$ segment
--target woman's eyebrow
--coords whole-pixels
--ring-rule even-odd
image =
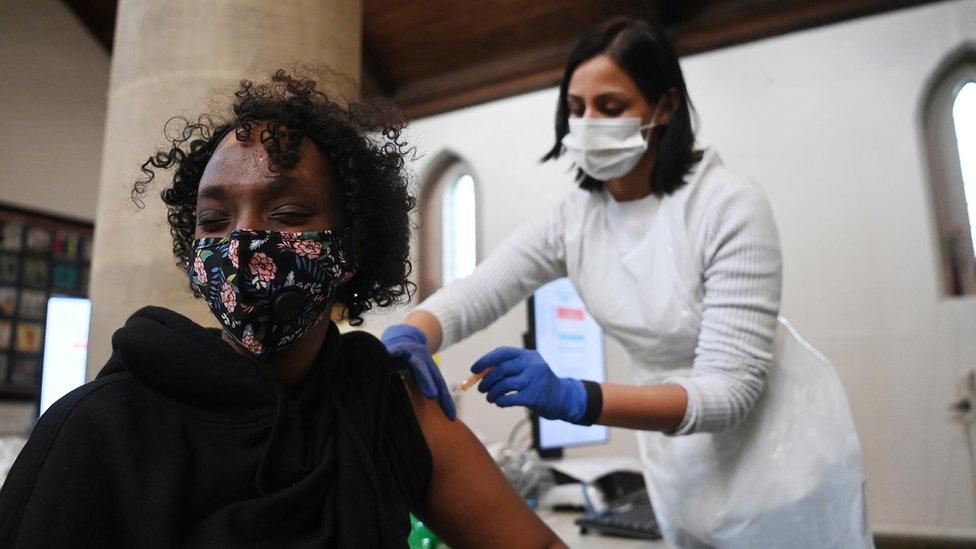
[[[261,184],[252,187],[253,191],[260,196],[267,198],[276,196],[295,186],[299,181],[290,174],[274,174],[265,177]],[[206,199],[221,202],[225,202],[231,200],[232,191],[228,188],[235,185],[218,184],[214,183],[201,187],[198,191],[198,200]]]
[[[596,97],[597,100],[605,100],[609,99],[620,100],[624,100],[628,97],[626,95],[620,92],[606,92],[601,94]]]
[[[283,173],[276,173],[267,177],[267,185],[260,190],[261,194],[277,194],[294,185],[298,182],[291,174]]]
[[[225,200],[228,198],[229,194],[225,187],[216,185],[208,185],[201,189],[198,194],[198,199],[203,198],[217,200]]]
[[[604,92],[596,96],[594,100],[608,100],[606,99],[627,100],[627,96],[625,93],[617,91],[610,91],[608,92]],[[569,93],[567,97],[574,100],[583,101],[583,97],[575,94]]]

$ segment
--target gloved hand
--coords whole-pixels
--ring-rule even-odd
[[[429,399],[436,399],[447,417],[453,421],[456,417],[456,409],[454,401],[440,371],[427,347],[427,337],[419,328],[405,324],[397,324],[387,328],[382,335],[381,339],[391,356],[395,359],[406,361],[421,392]]]
[[[586,411],[587,395],[583,384],[579,379],[557,377],[537,351],[508,347],[499,347],[480,358],[471,368],[472,373],[479,373],[488,368],[494,368],[479,382],[478,391],[487,394],[487,400],[501,407],[520,405],[529,408],[543,418],[558,419],[575,423],[582,419]]]

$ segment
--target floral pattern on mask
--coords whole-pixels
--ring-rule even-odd
[[[331,231],[285,232],[262,230],[236,230],[226,237],[210,237],[194,240],[191,259],[187,266],[187,272],[192,286],[202,295],[225,330],[243,347],[256,356],[263,358],[275,353],[301,338],[313,325],[324,318],[338,288],[354,276],[355,264],[347,258],[345,247],[346,238]],[[275,298],[284,290],[301,292],[301,306],[294,316],[282,318],[275,312]]]

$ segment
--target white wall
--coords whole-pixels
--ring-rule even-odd
[[[109,56],[64,4],[57,0],[31,0],[0,3],[0,98],[0,202],[90,221],[94,219],[106,110],[106,97],[109,75]],[[20,429],[26,419],[28,426],[34,409],[34,405],[13,406],[0,403],[0,431]]]
[[[728,166],[755,179],[768,191],[781,230],[785,264],[784,314],[819,348],[836,362],[850,398],[862,441],[869,480],[869,505],[874,524],[881,530],[912,528],[964,529],[976,532],[976,504],[962,427],[953,422],[947,408],[965,371],[976,366],[976,301],[940,299],[924,164],[918,138],[917,113],[925,80],[947,53],[967,40],[976,40],[976,0],[935,4],[793,34],[683,59],[687,80],[702,122],[699,143],[717,147]],[[418,174],[438,151],[449,148],[471,163],[479,180],[483,253],[491,252],[518,224],[573,187],[566,164],[538,166],[537,159],[550,147],[556,90],[550,89],[416,121],[409,134],[426,156],[414,165]],[[519,344],[526,317],[521,305],[487,330],[443,353],[448,378],[461,378],[472,361],[495,345]],[[461,418],[492,441],[501,438],[522,412],[494,410],[475,395],[463,397]],[[635,452],[632,434],[615,430],[611,446],[572,453]],[[610,380],[629,381],[623,350],[609,344]],[[379,331],[392,317],[371,321],[370,328]]]
[[[88,220],[94,219],[97,183],[100,168],[109,71],[109,56],[64,4],[57,0],[32,0],[28,2],[0,2],[0,70],[5,82],[0,88],[0,143],[0,201]]]

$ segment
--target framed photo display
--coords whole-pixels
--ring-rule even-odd
[[[51,295],[87,297],[93,233],[92,223],[0,204],[0,400],[9,399],[25,400],[36,399],[38,394],[39,374],[43,356],[47,302]]]

